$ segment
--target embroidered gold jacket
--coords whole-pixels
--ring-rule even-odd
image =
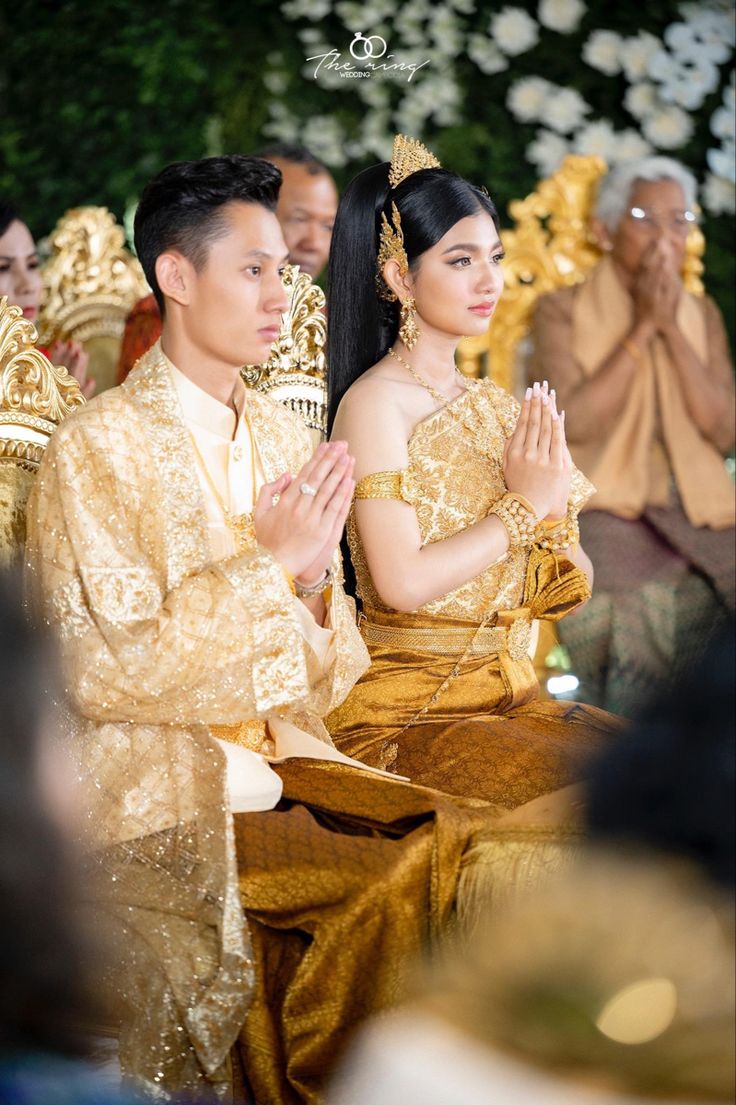
[[[144,1053],[135,1041],[122,1061],[153,1082],[186,1089],[201,1077],[218,1080],[245,1014],[253,970],[237,890],[231,819],[225,794],[224,755],[207,728],[277,714],[329,743],[321,718],[342,700],[369,663],[355,624],[354,606],[339,587],[334,607],[336,659],[315,687],[310,684],[296,601],[277,562],[265,549],[211,564],[205,511],[190,438],[182,420],[173,381],[152,352],[144,356],[122,386],[104,393],[61,426],[49,444],[28,505],[27,569],[38,610],[58,632],[72,716],[72,740],[85,790],[89,842],[104,857],[101,895],[133,947],[146,948],[126,971],[126,1001],[135,1003],[136,977],[150,973],[153,947],[169,1028],[154,1025]],[[254,392],[249,397],[249,414],[267,482],[299,469],[311,451],[308,433],[293,413]],[[186,938],[198,947],[196,970],[182,968],[172,927],[173,923],[189,925]],[[155,1021],[149,986],[142,1016]]]

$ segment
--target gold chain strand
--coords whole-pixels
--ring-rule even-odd
[[[398,361],[402,366],[406,368],[415,380],[418,383],[438,402],[443,405],[452,401],[449,396],[440,392],[431,385],[413,368],[411,364],[398,354],[393,347],[389,347],[388,354]],[[463,379],[459,371],[455,368],[455,374],[462,381]],[[467,391],[467,385],[463,382],[463,389]]]

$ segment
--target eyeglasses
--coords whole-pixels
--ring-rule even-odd
[[[699,221],[696,213],[690,210],[659,212],[638,207],[631,207],[627,213],[636,224],[647,229],[657,228],[671,231],[680,235],[687,235],[690,230]]]

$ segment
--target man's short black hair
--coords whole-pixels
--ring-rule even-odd
[[[199,270],[205,265],[211,244],[226,231],[223,209],[230,202],[237,201],[258,204],[273,212],[276,207],[282,176],[277,167],[259,156],[226,155],[169,165],[144,187],[135,216],[134,235],[136,252],[160,309],[164,314],[164,299],[156,278],[155,267],[157,258],[165,251],[176,248]]]
[[[316,175],[331,172],[326,164],[322,161],[307,148],[301,145],[292,143],[273,143],[258,151],[258,156],[268,160],[277,159],[293,164],[303,166],[310,175]]]
[[[23,221],[17,209],[11,201],[7,197],[0,196],[0,236],[4,235],[9,226],[15,221]]]

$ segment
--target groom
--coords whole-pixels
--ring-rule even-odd
[[[293,413],[244,388],[239,368],[266,360],[288,302],[280,279],[288,256],[275,211],[282,174],[260,157],[226,156],[170,166],[146,186],[135,218],[136,249],[164,319],[162,338],[139,362],[122,386],[102,394],[59,428],[49,445],[28,506],[27,566],[44,616],[58,631],[72,710],[73,740],[85,801],[89,845],[101,863],[97,902],[119,956],[113,986],[123,1008],[120,1041],[122,1067],[153,1093],[187,1092],[211,1100],[226,1099],[231,1082],[229,1053],[245,1018],[254,975],[248,934],[238,896],[232,812],[270,809],[280,798],[281,782],[261,754],[329,755],[332,746],[321,719],[342,700],[368,663],[351,604],[341,589],[337,548],[353,492],[353,463],[343,442],[322,445],[312,454],[307,432]]]

